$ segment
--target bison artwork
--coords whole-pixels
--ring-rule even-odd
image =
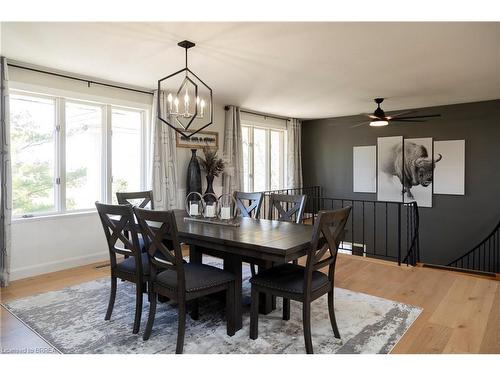
[[[429,155],[427,149],[423,145],[419,145],[413,142],[404,141],[404,155],[402,158],[402,144],[398,144],[393,148],[392,157],[387,159],[383,168],[384,172],[390,175],[397,176],[403,187],[403,191],[409,199],[415,199],[410,189],[414,186],[420,185],[426,187],[432,183],[433,175],[433,171],[436,163],[442,159],[442,155],[438,154],[434,161]]]

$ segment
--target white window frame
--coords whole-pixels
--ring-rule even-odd
[[[67,92],[49,89],[32,91],[23,87],[27,85],[18,85],[22,88],[16,88],[14,83],[8,93],[14,95],[22,95],[55,100],[55,120],[54,153],[55,157],[54,164],[54,204],[55,210],[46,212],[34,213],[25,213],[13,216],[13,220],[27,220],[35,218],[48,217],[63,215],[94,212],[95,208],[91,207],[82,209],[66,210],[66,154],[65,150],[66,142],[65,135],[66,127],[65,102],[78,103],[101,106],[102,110],[102,145],[101,170],[101,196],[95,199],[108,203],[112,202],[112,128],[112,108],[141,112],[141,137],[140,141],[141,149],[141,178],[140,185],[143,190],[147,188],[147,167],[149,147],[146,143],[149,138],[150,130],[150,118],[151,106],[129,103],[124,104],[111,100],[91,100],[88,95],[82,95],[83,99],[77,95],[67,96]]]
[[[266,131],[266,143],[265,147],[266,157],[266,172],[265,191],[271,190],[271,154],[270,150],[271,144],[271,131],[277,131],[280,135],[280,148],[281,150],[279,163],[280,167],[280,185],[277,190],[284,188],[286,178],[285,174],[286,168],[285,169],[286,151],[285,146],[286,126],[274,126],[270,124],[265,124],[250,120],[242,119],[241,126],[249,129],[248,169],[248,176],[244,177],[249,179],[247,180],[248,187],[248,191],[253,192],[255,184],[254,175],[254,129],[261,129]]]

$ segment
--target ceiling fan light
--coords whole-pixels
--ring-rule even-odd
[[[388,121],[384,120],[373,120],[375,121],[371,121],[369,125],[375,127],[387,126],[389,123]]]

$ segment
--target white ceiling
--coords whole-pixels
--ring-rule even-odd
[[[184,66],[183,50],[175,44],[187,38],[198,44],[189,54],[189,67],[213,88],[216,101],[223,104],[235,104],[253,110],[302,118],[317,118],[347,115],[373,111],[372,97],[388,97],[383,109],[391,110],[495,99],[500,98],[500,23],[194,23],[20,23],[3,23],[2,36],[3,54],[9,58],[56,69],[153,89],[158,79]]]

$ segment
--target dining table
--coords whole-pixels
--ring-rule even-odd
[[[189,217],[186,210],[174,210],[176,219],[179,241],[189,246],[189,263],[202,263],[204,253],[223,260],[223,268],[235,275],[236,282],[235,289],[235,325],[237,330],[242,329],[242,288],[243,276],[242,272],[243,262],[250,262],[258,265],[259,271],[280,264],[291,262],[305,255],[309,249],[313,229],[312,225],[282,221],[241,217],[235,219],[238,225],[226,225],[210,222],[185,220]],[[276,303],[274,296],[262,294],[259,298],[259,312],[266,315],[275,309]],[[151,228],[159,227],[162,223],[148,222]],[[140,232],[138,225],[136,229]]]
[[[242,329],[242,284],[243,280],[242,269],[244,261],[257,264],[260,270],[266,269],[278,264],[288,263],[305,255],[310,246],[313,227],[307,224],[297,224],[291,222],[243,217],[237,218],[239,226],[222,225],[214,223],[185,220],[188,215],[185,210],[175,210],[176,223],[180,241],[189,245],[189,261],[193,263],[201,263],[203,254],[214,256],[223,259],[224,269],[233,273],[236,277],[235,297],[236,311],[236,330]],[[275,297],[268,295],[261,295],[259,305],[261,314],[269,314],[276,306]]]

